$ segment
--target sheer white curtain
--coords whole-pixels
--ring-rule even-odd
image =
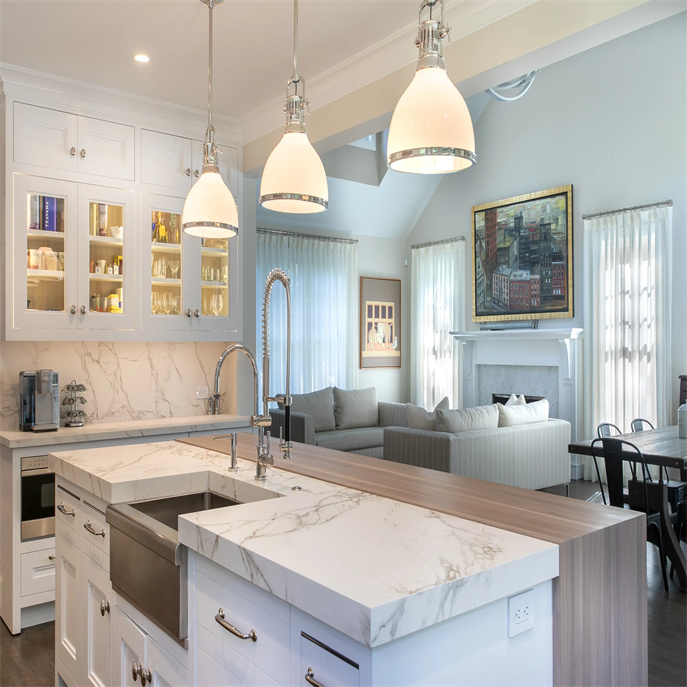
[[[266,277],[272,269],[278,267],[284,270],[290,279],[292,318],[291,365],[291,393],[305,393],[333,385],[343,388],[354,388],[357,380],[357,246],[355,242],[321,239],[294,234],[265,232],[258,230],[256,264],[257,326],[257,362],[262,368],[262,309]],[[285,389],[286,367],[286,305],[285,290],[281,283],[275,283],[272,289],[269,333],[270,355],[270,394],[283,393]]]
[[[411,309],[412,342],[411,376],[411,401],[431,410],[444,396],[448,396],[451,408],[462,407],[462,349],[449,332],[464,329],[466,296],[464,292],[465,243],[462,239],[413,249],[411,274],[412,284]]]
[[[584,278],[585,290],[584,313],[585,368],[584,375],[585,401],[585,436],[594,437],[599,422],[611,422],[627,433],[633,418],[644,417],[659,427],[671,424],[670,410],[671,332],[671,263],[672,207],[655,207],[648,209],[626,211],[584,220]],[[585,463],[585,479],[596,479],[591,459]]]

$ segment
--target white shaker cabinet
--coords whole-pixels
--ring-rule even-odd
[[[130,181],[134,181],[134,127],[126,125],[17,102],[14,105],[14,162],[55,169]]]
[[[112,674],[111,658],[112,654],[112,632],[114,603],[112,589],[108,573],[106,572],[86,554],[82,552],[83,579],[84,577],[83,590],[85,597],[82,602],[85,609],[84,633],[85,637],[84,650],[85,684],[100,687],[111,684]]]

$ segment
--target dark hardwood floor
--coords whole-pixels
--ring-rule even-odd
[[[680,592],[674,582],[669,582],[669,592],[664,591],[658,552],[655,546],[647,544],[649,666],[649,685],[659,687],[684,687],[687,683],[687,594]],[[54,685],[54,623],[48,623],[23,630],[21,634],[13,637],[4,624],[0,621],[0,687],[48,687]],[[587,499],[597,491],[592,483],[580,481],[571,483],[570,496],[574,498]],[[563,488],[553,488],[545,491],[563,494]]]

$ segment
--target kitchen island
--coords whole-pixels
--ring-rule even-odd
[[[188,643],[194,650],[185,662],[185,680],[205,685],[230,678],[214,672],[237,664],[232,675],[244,683],[301,684],[311,639],[324,637],[311,646],[342,647],[324,657],[349,667],[354,664],[359,684],[496,684],[551,684],[556,678],[555,617],[560,611],[550,581],[558,576],[559,547],[541,537],[516,533],[517,516],[507,528],[487,524],[484,496],[460,498],[470,518],[446,512],[446,498],[460,497],[461,478],[445,481],[446,475],[365,458],[298,445],[288,465],[277,456],[278,469],[271,469],[264,487],[283,497],[180,517],[179,540],[189,548],[189,624]],[[229,495],[253,480],[255,447],[252,435],[239,435],[240,475],[227,473],[226,442],[196,439],[210,448],[171,443],[53,454],[50,463],[63,484],[102,504],[134,501],[207,489]],[[268,662],[258,667],[240,639],[238,648],[227,649],[217,609],[209,627],[200,616],[228,586],[243,590],[243,598],[256,597],[254,608],[264,604],[277,617],[289,633],[274,643],[276,655],[289,656],[287,673],[274,674]],[[516,635],[508,630],[508,597],[532,588],[532,605],[525,604],[525,614],[534,609],[534,627]],[[526,512],[524,497],[543,497],[555,520],[560,498],[513,490],[507,494],[515,511]],[[427,479],[444,478],[438,509],[411,502],[428,498]],[[595,528],[600,532],[642,519],[621,514]],[[115,650],[115,683],[124,670]],[[401,498],[377,494],[381,483]],[[584,511],[590,523],[604,511]],[[354,482],[367,479],[367,489],[354,489]],[[486,483],[462,480],[463,489]]]

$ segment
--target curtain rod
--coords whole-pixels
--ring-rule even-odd
[[[465,236],[459,236],[451,238],[418,244],[411,245],[411,249],[416,249],[438,245],[447,244],[462,241],[466,241]]]
[[[629,211],[640,210],[666,206],[672,208],[673,202],[671,199],[643,205],[628,207],[615,210],[596,213],[583,215],[581,219],[585,220],[622,213]]]
[[[305,238],[320,241],[350,244],[357,244],[359,240],[352,239],[348,239],[337,237],[333,237],[293,232],[282,230],[275,230],[271,229],[257,228],[256,232],[258,233],[275,235],[287,237],[294,237]]]

